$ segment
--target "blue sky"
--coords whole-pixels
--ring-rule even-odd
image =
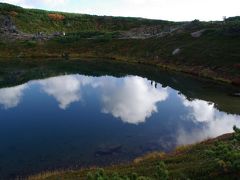
[[[50,10],[91,14],[100,15],[126,16],[139,17],[158,19],[173,20],[178,21],[199,19],[202,20],[221,20],[223,16],[227,16],[227,17],[240,15],[240,0],[0,0],[0,2],[4,2],[19,5],[28,8],[36,8]]]

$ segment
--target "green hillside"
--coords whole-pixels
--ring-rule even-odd
[[[203,22],[196,20],[189,22],[173,22],[158,20],[153,20],[138,18],[99,16],[46,11],[33,9],[26,9],[8,4],[0,3],[0,44],[0,59],[13,58],[75,58],[79,59],[84,58],[97,58],[130,62],[157,66],[198,76],[205,77],[237,85],[240,86],[240,17],[232,17],[228,18],[223,21]]]
[[[155,20],[140,18],[101,16],[48,11],[33,9],[28,9],[0,2],[0,87],[12,86],[36,79],[50,77],[64,73],[79,73],[101,75],[106,74],[120,76],[128,74],[135,74],[162,82],[166,86],[172,87],[191,98],[205,99],[219,105],[217,108],[233,113],[239,114],[239,98],[230,94],[232,98],[224,97],[222,83],[208,83],[214,85],[213,90],[202,83],[197,83],[194,79],[190,81],[185,81],[188,77],[183,77],[171,71],[177,71],[226,83],[232,84],[239,87],[227,86],[233,93],[238,93],[240,85],[240,17],[230,17],[221,21],[202,22],[196,19],[190,22],[174,22],[162,20]],[[148,180],[171,179],[215,179],[238,179],[240,175],[240,130],[234,126],[235,134],[229,134],[193,145],[178,147],[174,152],[167,154],[158,151],[136,159],[132,162],[126,164],[107,167],[103,169],[94,168],[77,170],[46,172],[28,178],[31,179],[73,179],[102,180]],[[159,69],[170,71],[167,75],[160,74]],[[219,93],[215,93],[216,89],[222,89]]]
[[[58,31],[72,32],[87,31],[102,31],[106,32],[113,31],[118,31],[127,30],[144,25],[148,26],[155,25],[165,25],[171,24],[171,22],[158,20],[150,20],[139,18],[125,18],[119,17],[101,16],[97,16],[82,14],[55,12],[33,9],[24,9],[20,7],[11,5],[10,4],[0,3],[0,14],[10,15],[13,19],[17,26],[19,30],[23,32],[30,33],[43,32],[50,33]],[[55,14],[62,15],[62,19],[51,19],[48,14]]]

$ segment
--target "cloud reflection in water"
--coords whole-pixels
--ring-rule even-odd
[[[17,107],[21,100],[22,95],[23,97],[23,92],[26,88],[27,86],[25,83],[24,85],[16,86],[17,87],[6,88],[0,89],[0,103],[5,109],[9,109],[12,108]]]
[[[149,81],[145,79],[134,76],[126,77],[120,84],[114,83],[101,87],[104,89],[104,93],[102,96],[102,101],[103,105],[102,112],[112,114],[114,117],[119,118],[124,122],[133,124],[137,124],[145,122],[147,118],[148,118],[153,114],[151,113],[157,112],[157,108],[156,104],[167,99],[168,95],[166,88],[157,89],[150,85]]]
[[[64,110],[68,108],[72,103],[77,102],[80,100],[81,96],[80,90],[81,84],[86,84],[85,81],[82,81],[77,78],[77,76],[61,76],[59,77],[55,77],[44,80],[42,80],[39,82],[42,87],[43,91],[45,92],[49,95],[54,97],[59,104],[59,107]]]
[[[153,113],[158,111],[157,107],[157,103],[166,100],[168,96],[167,88],[156,88],[152,86],[150,82],[146,79],[140,77],[134,76],[128,76],[123,78],[103,77],[91,77],[80,75],[65,75],[67,76],[62,76],[50,78],[42,80],[33,81],[28,84],[35,84],[39,85],[43,92],[52,97],[59,103],[59,108],[65,110],[70,107],[72,103],[81,101],[84,97],[82,97],[82,92],[84,87],[93,88],[97,89],[100,93],[100,103],[102,107],[99,111],[106,114],[110,114],[116,118],[120,118],[124,122],[133,124],[137,124],[145,122],[147,118],[151,117]],[[23,94],[22,91],[25,89],[26,85],[3,89],[0,90],[0,104],[2,104],[7,108],[11,108],[17,106]]]
[[[53,97],[58,103],[60,108],[63,110],[70,108],[72,103],[78,102],[84,99],[83,92],[93,89],[99,93],[100,98],[95,100],[102,106],[98,111],[99,111],[105,114],[109,114],[116,118],[121,119],[124,123],[137,124],[143,123],[155,113],[158,112],[158,103],[168,100],[170,88],[154,87],[147,79],[136,76],[129,76],[122,78],[116,78],[107,76],[101,77],[91,77],[80,75],[67,75],[40,80],[33,81],[26,84],[14,87],[0,89],[0,104],[6,109],[14,108],[18,106],[24,93],[25,89],[33,84],[40,86],[40,89],[49,96]],[[178,121],[183,121],[178,129],[177,144],[190,144],[211,137],[215,137],[225,133],[232,132],[233,125],[240,126],[240,117],[236,115],[231,115],[224,112],[221,112],[215,108],[213,103],[209,103],[205,101],[196,99],[197,100],[189,101],[185,96],[179,96],[181,101],[181,107],[187,108],[187,114],[184,112],[184,120],[179,119]],[[184,124],[189,124],[189,122],[194,124],[189,131]],[[170,111],[165,113],[171,113],[171,109]]]
[[[186,119],[193,121],[194,123],[199,125],[198,128],[193,128],[190,130],[191,131],[180,128],[179,133],[179,137],[178,135],[177,140],[178,144],[191,144],[200,141],[204,140],[204,139],[216,137],[223,134],[233,132],[233,126],[236,125],[240,128],[240,117],[237,115],[233,115],[222,112],[221,112],[215,108],[213,103],[209,103],[205,101],[196,99],[197,100],[190,101],[185,98],[187,97],[182,96],[179,98],[183,101],[182,102],[185,107],[189,108],[189,112],[186,117]]]
[[[77,75],[71,75],[69,76],[63,76],[51,78],[44,80],[40,82],[44,91],[49,95],[54,97],[59,103],[59,107],[62,109],[68,108],[71,103],[81,101],[81,90],[84,86],[88,85],[93,88],[97,88],[102,94],[101,102],[102,106],[102,112],[108,114],[112,114],[114,117],[119,118],[124,122],[134,124],[138,124],[144,121],[151,116],[153,112],[157,112],[157,108],[156,103],[167,99],[168,95],[166,88],[157,89],[150,85],[149,81],[140,77],[134,76],[129,76],[124,78],[120,80],[115,78],[109,77],[104,77],[94,78],[85,76]]]

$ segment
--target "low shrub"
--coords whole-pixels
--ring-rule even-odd
[[[156,180],[168,180],[169,178],[169,173],[163,161],[157,162],[156,169],[154,177],[138,176],[138,174],[137,173],[133,173],[129,175],[119,175],[118,173],[114,172],[113,171],[112,175],[107,175],[104,170],[105,169],[99,169],[94,172],[89,172],[87,175],[87,180]]]
[[[223,142],[216,142],[215,146],[210,150],[208,150],[208,154],[209,152],[215,159],[216,163],[219,168],[219,170],[226,173],[226,172],[231,173],[236,173],[240,171],[240,152],[237,148],[240,142],[240,129],[235,126],[234,125],[233,129],[235,132],[233,136],[233,139],[229,142],[231,143]]]
[[[155,177],[156,179],[165,180],[169,179],[169,174],[168,170],[167,170],[165,165],[163,161],[161,161],[157,164],[156,168],[156,172]]]

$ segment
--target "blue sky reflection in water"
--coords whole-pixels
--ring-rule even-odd
[[[189,144],[226,133],[231,132],[234,124],[240,126],[240,116],[218,111],[212,103],[197,99],[189,100],[179,92],[146,79],[136,76],[129,76],[118,78],[108,76],[94,77],[79,75],[67,75],[41,80],[36,80],[19,86],[0,89],[0,174],[17,174],[28,173],[29,169],[37,171],[53,168],[71,167],[77,165],[106,164],[131,159],[150,151],[169,151],[181,144]]]

